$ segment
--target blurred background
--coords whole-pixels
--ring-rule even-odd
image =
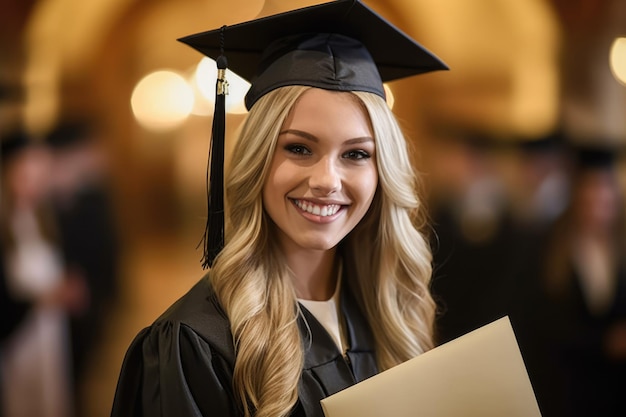
[[[203,275],[197,245],[205,227],[205,174],[211,124],[214,66],[176,39],[189,34],[321,2],[310,0],[0,0],[0,134],[2,138],[2,340],[0,361],[3,415],[10,416],[108,416],[122,359],[131,339]],[[422,174],[434,254],[433,292],[440,306],[437,327],[439,344],[505,315],[511,317],[543,415],[622,415],[626,351],[626,302],[623,153],[626,148],[626,3],[622,0],[367,0],[363,1],[444,60],[452,70],[389,83],[388,100],[409,138],[417,170]],[[246,112],[241,105],[247,82],[232,74],[227,119],[227,150]]]

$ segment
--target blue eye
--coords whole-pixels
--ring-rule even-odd
[[[285,146],[285,149],[289,152],[299,155],[309,155],[311,154],[310,150],[306,147],[302,145],[298,144],[290,144]]]
[[[371,155],[367,152],[363,150],[352,150],[345,153],[343,157],[354,160],[358,160],[367,159],[371,158]]]

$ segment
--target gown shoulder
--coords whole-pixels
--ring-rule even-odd
[[[233,408],[235,403],[231,385],[234,351],[228,320],[216,300],[207,280],[202,279],[150,326],[140,331],[131,344],[123,361],[112,410],[112,417],[131,416],[191,416],[196,417],[212,415],[227,416],[237,416],[242,413]]]
[[[150,326],[142,330],[133,341],[123,362],[113,406],[112,417],[154,417],[200,417],[205,416],[238,417],[243,415],[232,387],[235,352],[229,322],[207,280],[203,279],[199,282]],[[298,387],[298,401],[291,413],[291,417],[324,417],[319,400],[370,377],[378,372],[372,333],[366,321],[346,285],[346,291],[342,293],[342,310],[349,347],[344,356],[322,325],[304,307],[297,321],[304,345],[304,363]]]

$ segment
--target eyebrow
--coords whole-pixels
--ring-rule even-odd
[[[279,136],[286,134],[292,134],[313,142],[318,143],[319,139],[314,135],[307,132],[295,129],[287,129],[279,132]],[[362,137],[358,137],[349,139],[344,142],[346,144],[350,144],[370,142],[374,142],[374,138],[367,136]]]

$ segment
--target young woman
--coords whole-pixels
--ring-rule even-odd
[[[431,270],[431,252],[420,229],[424,226],[414,173],[403,136],[387,104],[374,58],[359,40],[338,33],[355,14],[359,25],[375,23],[389,29],[390,25],[358,2],[343,0],[251,23],[252,27],[294,27],[314,33],[279,39],[266,48],[261,68],[246,99],[250,111],[232,155],[232,163],[225,179],[226,216],[225,245],[213,261],[209,274],[153,324],[139,334],[131,346],[124,363],[112,415],[209,416],[323,416],[319,400],[431,349],[435,306],[428,289]],[[224,32],[228,55],[237,36],[248,40],[256,38],[242,35],[242,24]],[[305,21],[313,21],[325,29],[340,14],[340,23],[329,34],[308,30]],[[441,62],[427,53],[427,69],[422,65],[412,73],[446,68]],[[201,34],[194,46],[204,45],[207,34]]]

